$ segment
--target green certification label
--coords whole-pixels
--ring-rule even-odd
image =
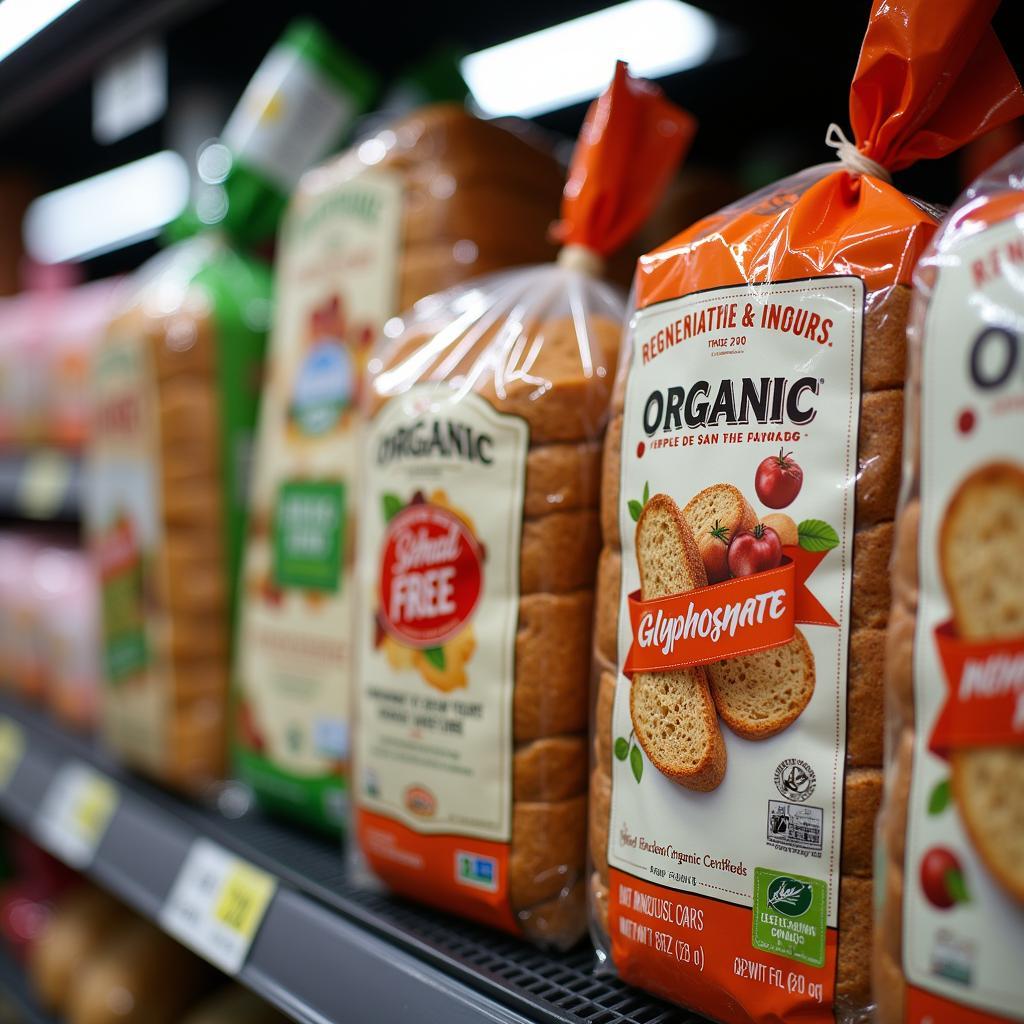
[[[341,553],[343,547],[345,486],[339,481],[302,481],[285,482],[279,490],[274,518],[273,570],[276,583],[281,586],[336,592],[339,586]]]
[[[755,948],[780,955],[816,967],[825,965],[827,884],[823,881],[764,868],[755,868],[752,943]]]

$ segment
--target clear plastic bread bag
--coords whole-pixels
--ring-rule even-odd
[[[246,478],[261,381],[263,352],[271,302],[270,273],[263,264],[234,247],[218,232],[211,231],[171,246],[125,281],[119,307],[95,353],[91,376],[94,419],[88,449],[83,514],[86,536],[99,572],[103,685],[100,707],[101,731],[107,744],[126,762],[171,786],[198,794],[225,777],[229,664],[235,596],[246,514]]]
[[[892,186],[891,174],[923,158],[943,155],[1024,111],[1020,85],[990,26],[992,3],[875,2],[850,92],[851,143],[832,125],[825,136],[841,161],[808,169],[707,217],[640,260],[605,448],[595,638],[598,684],[591,800],[591,909],[595,942],[623,979],[726,1024],[776,1024],[799,1019],[861,1021],[869,1017],[874,824],[883,780],[882,678],[895,512],[900,480],[906,321],[913,268],[938,226],[935,212]]]
[[[998,1021],[1015,1019],[1024,997],[1019,967],[1024,941],[1024,824],[1018,803],[1024,784],[1024,689],[1021,685],[1024,644],[1024,468],[1019,449],[1024,423],[1024,389],[1019,369],[1024,326],[1024,146],[1009,154],[972,184],[954,205],[915,271],[908,339],[909,366],[904,441],[904,472],[892,566],[892,604],[886,648],[886,788],[876,836],[879,847],[873,975],[879,1024],[922,1018]]]
[[[601,452],[624,310],[624,295],[600,280],[602,261],[644,221],[693,136],[694,121],[620,64],[609,89],[588,112],[569,174],[557,235],[564,246],[556,262],[495,273],[422,300],[407,314],[389,322],[370,359],[365,390],[367,420],[358,563],[355,777],[356,833],[360,852],[373,872],[394,891],[554,947],[569,947],[584,934],[587,729],[593,586],[599,542],[597,502]]]

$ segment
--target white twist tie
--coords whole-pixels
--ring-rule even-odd
[[[847,139],[839,125],[831,122],[827,130],[825,141],[826,145],[836,151],[837,158],[849,171],[859,174],[867,174],[880,179],[885,182],[891,184],[892,178],[887,168],[861,152],[854,143]]]
[[[568,244],[559,251],[557,258],[558,264],[569,269],[575,270],[596,278],[601,277],[604,271],[605,263],[602,257],[595,251],[585,246],[577,244]]]

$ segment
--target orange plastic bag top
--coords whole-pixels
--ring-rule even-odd
[[[585,893],[588,690],[594,583],[599,542],[598,501],[601,450],[626,304],[624,295],[598,278],[603,260],[648,216],[692,136],[694,121],[619,64],[611,87],[591,108],[572,163],[558,234],[565,245],[556,262],[502,271],[426,298],[387,325],[367,364],[366,477],[361,495],[357,637],[355,771],[356,832],[361,852],[375,874],[400,893],[553,946],[570,947],[586,929]]]
[[[638,261],[635,308],[623,344],[603,477],[601,574],[597,590],[595,649],[599,668],[591,799],[591,909],[595,938],[624,979],[726,1024],[862,1021],[869,1015],[874,820],[882,791],[882,669],[889,610],[888,570],[900,482],[907,313],[914,265],[936,231],[936,215],[892,186],[891,173],[921,158],[941,156],[1024,111],[1024,94],[989,25],[995,3],[875,0],[851,91],[852,143],[833,124],[826,137],[841,162],[810,168],[707,217]]]
[[[563,196],[562,219],[555,229],[556,238],[565,246],[581,246],[603,257],[616,253],[646,221],[692,141],[697,122],[690,114],[670,103],[653,83],[629,75],[626,63],[619,61],[610,88],[590,107],[580,133]]]

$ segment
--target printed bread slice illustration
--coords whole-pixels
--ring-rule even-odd
[[[721,783],[726,770],[726,751],[705,671],[699,666],[658,673],[636,673],[630,691],[630,713],[637,741],[652,764],[665,775],[687,788],[709,792]],[[636,546],[642,597],[648,600],[689,591],[707,584],[706,572],[692,532],[676,502],[665,494],[656,494],[647,502],[637,523]]]
[[[1019,555],[1024,539],[1024,472],[1016,465],[995,462],[979,468],[962,482],[949,504],[939,534],[939,563],[958,634],[965,639],[983,640],[1024,635],[1024,573]],[[975,847],[997,880],[1020,901],[1024,901],[1024,749],[1019,745],[960,749],[952,755],[952,790],[958,810]]]
[[[815,670],[813,654],[803,634],[796,628],[793,640],[780,646],[712,663],[707,668],[714,703],[721,718],[737,735],[749,740],[761,740],[777,734],[792,724],[807,706],[814,692]]]
[[[728,483],[720,483],[704,488],[689,501],[683,510],[683,514],[692,531],[710,584],[729,578],[730,574],[727,559],[729,541],[739,532],[753,530],[757,523],[757,518],[752,508],[738,488]]]

